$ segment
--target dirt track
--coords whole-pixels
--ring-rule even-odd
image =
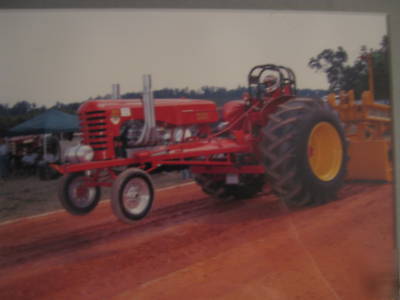
[[[341,191],[341,200],[317,207],[290,212],[273,196],[267,194],[241,202],[227,203],[215,202],[204,195],[195,184],[160,190],[151,214],[143,220],[133,225],[121,224],[111,213],[109,202],[103,203],[88,217],[75,217],[62,212],[0,225],[0,299],[254,299],[392,299],[394,273],[392,185],[349,184]]]

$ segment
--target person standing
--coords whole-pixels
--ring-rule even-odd
[[[7,144],[4,138],[0,137],[0,179],[4,179],[3,180],[8,176],[9,160],[9,149]]]

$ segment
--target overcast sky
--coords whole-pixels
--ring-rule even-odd
[[[182,10],[2,10],[0,14],[0,103],[14,103],[21,100],[28,100],[39,104],[52,105],[57,101],[68,102],[82,101],[90,97],[110,93],[112,83],[121,83],[121,93],[141,90],[141,74],[152,73],[154,89],[168,87],[197,89],[205,85],[219,86],[231,88],[246,84],[246,77],[250,68],[256,64],[271,63],[281,64],[292,68],[296,72],[299,88],[327,88],[328,84],[323,73],[317,73],[307,66],[308,60],[326,48],[336,48],[340,45],[348,51],[350,63],[356,59],[362,45],[372,48],[378,48],[382,37],[386,32],[386,18],[383,14],[325,13],[311,13],[263,11]]]

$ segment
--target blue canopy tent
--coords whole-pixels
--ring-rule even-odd
[[[23,135],[43,134],[50,133],[55,133],[74,132],[79,130],[79,124],[78,117],[74,115],[69,114],[59,111],[55,109],[51,109],[43,113],[14,127],[8,131],[8,134],[12,136]]]
[[[12,128],[8,132],[8,136],[31,135],[43,135],[43,153],[46,154],[47,150],[46,146],[50,141],[47,136],[49,134],[60,133],[75,132],[79,130],[79,121],[77,116],[69,114],[59,111],[55,109],[51,109],[43,113]],[[58,140],[57,141],[58,155],[61,155],[60,150],[60,146]]]

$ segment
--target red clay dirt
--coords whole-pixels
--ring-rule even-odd
[[[90,215],[83,217],[72,216],[63,211],[0,225],[0,299],[290,299],[393,299],[394,281],[393,200],[392,185],[386,184],[379,185],[357,183],[346,185],[341,192],[340,200],[317,207],[312,207],[290,212],[276,197],[267,193],[248,200],[230,203],[216,202],[201,192],[197,185],[191,184],[159,190],[153,209],[148,217],[132,225],[123,224],[112,215],[109,202],[104,202]]]

